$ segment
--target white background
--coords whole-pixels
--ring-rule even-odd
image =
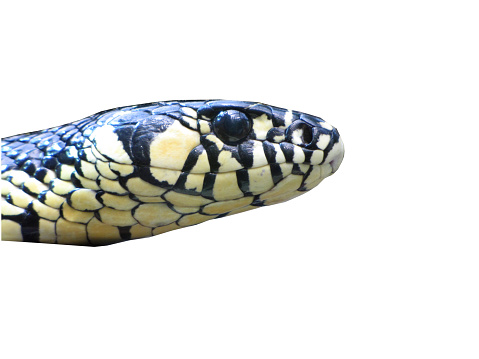
[[[339,171],[311,192],[288,203],[257,210],[150,238],[99,248],[11,243],[0,243],[0,358],[463,358],[479,358],[479,267],[477,142],[479,111],[478,9],[474,1],[349,1],[311,2],[297,1],[176,1],[90,1],[75,2],[32,1],[1,1],[0,98],[1,137],[67,123],[112,107],[162,100],[219,98],[260,101],[321,116],[340,130],[347,154]]]

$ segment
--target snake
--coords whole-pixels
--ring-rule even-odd
[[[306,193],[339,168],[344,155],[344,146],[338,130],[319,117],[258,102],[219,100],[184,100],[149,103],[106,110],[65,125],[3,138],[1,148],[1,229],[2,240],[92,246],[98,246],[152,236],[265,206],[281,203]]]

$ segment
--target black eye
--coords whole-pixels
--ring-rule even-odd
[[[227,110],[219,113],[216,117],[213,122],[213,128],[215,133],[218,137],[221,140],[225,143],[231,145],[237,144],[247,136],[251,130],[252,126],[252,122],[249,117],[245,114],[239,111],[233,110]]]

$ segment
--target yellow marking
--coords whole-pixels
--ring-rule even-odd
[[[103,177],[100,177],[99,187],[103,190],[107,192],[110,192],[122,195],[123,194],[128,194],[128,191],[121,186],[118,180],[110,180]]]
[[[131,238],[134,239],[147,237],[152,236],[152,228],[143,226],[139,224],[132,226],[130,229]]]
[[[285,127],[291,126],[293,118],[293,114],[291,110],[287,110],[287,111],[284,116]]]
[[[165,181],[171,185],[177,184],[176,183],[176,182],[181,173],[180,171],[158,168],[150,168],[150,171],[153,177],[159,181]]]
[[[310,161],[311,165],[317,165],[321,163],[323,161],[324,155],[323,151],[319,150],[314,150]]]
[[[75,172],[74,176],[80,181],[82,187],[88,189],[96,190],[100,190],[100,188],[96,182],[95,180],[88,179],[82,176]]]
[[[136,208],[134,212],[134,217],[141,225],[149,227],[154,227],[163,226],[171,223],[179,219],[181,215],[175,212],[169,208],[166,204],[162,203],[158,203],[154,204],[143,204]]]
[[[130,158],[124,148],[122,142],[118,138],[117,134],[114,133],[114,127],[110,125],[105,125],[96,128],[93,132],[90,137],[99,153],[110,158],[115,162],[125,164],[131,164],[132,162]]]
[[[40,193],[45,190],[48,190],[48,187],[43,183],[34,178],[29,178],[23,183],[23,187],[27,188],[29,191],[33,193],[38,195]]]
[[[80,211],[93,211],[102,208],[103,206],[96,198],[96,192],[92,190],[88,189],[79,189],[70,194],[70,199],[72,207]]]
[[[184,227],[193,225],[201,223],[208,220],[213,219],[216,217],[214,216],[209,216],[201,214],[193,214],[189,215],[186,215],[181,218],[178,222],[179,226]]]
[[[298,164],[298,166],[301,172],[305,174],[308,170],[309,170],[310,166],[309,164],[300,163],[302,164]]]
[[[14,188],[10,193],[10,198],[14,205],[18,207],[25,208],[29,207],[28,206],[35,198],[29,195],[20,189]]]
[[[207,214],[220,214],[229,212],[235,209],[241,208],[247,206],[253,202],[254,197],[246,197],[235,200],[216,202],[208,205],[204,207],[202,211]]]
[[[21,231],[21,225],[16,222],[15,221],[2,219],[1,222],[1,239],[4,241],[22,241],[23,239]],[[3,202],[2,204],[2,211],[3,209]]]
[[[84,212],[76,210],[71,207],[65,202],[62,206],[62,214],[63,218],[71,222],[79,223],[83,223],[85,224],[87,223],[93,218],[94,214],[93,212]]]
[[[182,120],[186,122],[187,122],[190,127],[195,129],[196,130],[198,129],[198,125],[196,119],[192,119],[192,118],[186,116],[182,116]]]
[[[108,163],[101,161],[97,161],[96,164],[96,168],[100,175],[108,179],[113,180],[117,179],[119,177],[113,172],[112,172],[110,168]]]
[[[186,159],[191,150],[200,144],[200,136],[198,132],[189,129],[181,125],[180,121],[174,121],[165,132],[159,133],[155,139],[150,143],[150,162],[153,167],[181,170]]]
[[[57,243],[61,244],[82,245],[88,245],[89,243],[87,238],[86,225],[83,224],[70,222],[62,218],[60,218],[56,223]]]
[[[304,182],[304,187],[308,190],[312,189],[314,187],[320,183],[324,178],[322,174],[322,166],[314,166],[310,173]]]
[[[273,146],[276,153],[275,156],[275,162],[279,164],[287,162],[286,161],[283,151],[281,149],[280,145],[276,143],[272,143],[272,147]]]
[[[62,180],[69,181],[71,180],[71,174],[75,172],[75,168],[73,165],[69,165],[63,164],[59,167],[59,172],[60,172],[58,177]]]
[[[293,164],[289,163],[283,163],[279,165],[281,166],[280,167],[282,172],[283,177],[285,177],[291,174],[292,172]]]
[[[48,184],[54,179],[57,178],[56,173],[53,171],[48,169],[47,168],[46,173],[42,181],[43,183]]]
[[[84,149],[84,151],[87,161],[91,163],[95,163],[97,161],[97,157],[93,154],[92,149],[95,146],[91,146],[89,147]],[[86,140],[85,143],[87,142]]]
[[[107,193],[105,193],[101,195],[101,199],[102,201],[105,206],[120,210],[130,210],[138,205],[139,203],[131,199],[127,196],[119,196]]]
[[[272,120],[268,118],[267,114],[263,114],[253,120],[253,130],[258,140],[265,140],[266,138],[267,133],[272,127],[273,129],[273,124]]]
[[[236,174],[235,172],[229,172],[225,173],[217,173],[213,189],[213,196],[216,201],[221,201],[235,199],[243,197],[243,193],[238,186]]]
[[[221,151],[218,157],[218,161],[220,165],[218,172],[226,172],[235,171],[243,168],[243,166],[233,157],[231,152],[229,151],[223,150],[225,151]]]
[[[137,177],[138,178],[132,178],[127,181],[126,185],[131,193],[142,196],[160,196],[167,191],[161,187],[155,186]]]
[[[94,145],[93,145],[90,147],[93,155],[94,156],[98,159],[103,162],[109,162],[109,160],[100,153]]]
[[[11,183],[3,179],[1,181],[1,194],[2,196],[6,196],[12,191],[18,187],[15,186]]]
[[[193,190],[200,193],[202,191],[205,174],[195,174],[189,173],[191,174],[188,174],[184,185],[186,189]]]
[[[164,198],[174,206],[187,207],[195,207],[204,205],[213,202],[213,201],[200,196],[195,196],[179,193],[172,191],[170,191],[164,195]]]
[[[11,177],[10,182],[19,187],[28,179],[31,177],[25,172],[17,170],[11,170],[13,171],[8,171],[8,176]]]
[[[94,164],[90,163],[86,161],[81,160],[80,164],[82,173],[83,173],[84,177],[89,178],[87,179],[95,180],[98,178],[99,174],[96,169]]]
[[[21,214],[25,212],[25,210],[21,208],[16,206],[9,203],[2,197],[1,200],[1,214],[7,216],[5,215],[13,216]]]
[[[198,120],[198,121],[200,132],[203,135],[211,132],[210,122],[208,121],[202,120]]]
[[[274,185],[273,180],[271,174],[271,170],[269,166],[263,166],[263,167],[248,169],[249,183],[249,191],[256,195],[263,193],[271,189]]]
[[[196,110],[193,109],[188,107],[182,107],[181,109],[184,114],[195,119],[197,118],[197,114]]]
[[[2,173],[1,174],[1,179],[2,179],[6,180],[8,176],[9,177],[10,176],[13,171],[14,170],[8,170],[10,171],[6,171]]]
[[[261,195],[260,196],[260,200],[266,200],[277,197],[294,192],[301,186],[303,180],[303,176],[299,175],[289,175],[278,183],[277,183],[275,187],[269,191]]]
[[[39,217],[50,220],[54,221],[58,219],[60,216],[60,212],[58,209],[52,208],[44,204],[37,200],[32,201],[32,206],[34,210],[38,215]]]
[[[50,207],[55,208],[60,208],[66,199],[56,194],[51,191],[47,191],[44,197],[43,203]]]
[[[320,150],[325,150],[328,145],[330,141],[331,137],[330,135],[326,134],[320,134],[317,142],[316,145]]]
[[[70,182],[64,181],[60,179],[56,178],[51,183],[51,191],[58,195],[65,195],[77,188]]]
[[[261,141],[254,141],[253,148],[253,166],[251,167],[259,167],[267,165],[268,163],[266,156],[264,152],[263,146]]]
[[[277,143],[283,142],[285,139],[285,135],[283,134],[284,135],[280,135],[274,136],[273,141]]]
[[[152,231],[152,235],[156,235],[181,228],[181,227],[176,224],[176,223],[172,223],[168,225],[155,228]]]
[[[55,222],[46,220],[44,219],[40,219],[39,222],[39,242],[44,243],[55,243],[56,241]]]
[[[137,224],[137,220],[133,217],[130,211],[125,211],[113,209],[114,208],[104,207],[98,211],[100,218],[101,222],[109,225],[116,226],[131,226]]]
[[[223,149],[224,145],[224,143],[216,136],[217,135],[211,134],[207,136],[206,135],[206,140],[213,142],[220,151]]]
[[[134,171],[134,167],[131,165],[121,164],[113,162],[109,162],[109,166],[112,171],[116,171],[117,172],[122,176],[127,176],[133,173]]]
[[[121,239],[120,233],[118,228],[114,226],[105,224],[101,222],[98,219],[94,218],[87,224],[87,229],[88,237],[93,245],[105,245],[115,243],[120,241]]]
[[[197,173],[202,174],[206,173],[210,171],[210,167],[208,158],[207,154],[205,150],[203,150],[203,151],[198,157],[197,161],[195,165],[191,170],[190,173]]]

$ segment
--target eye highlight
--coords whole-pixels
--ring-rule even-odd
[[[247,137],[251,130],[252,126],[252,121],[245,113],[235,110],[227,110],[219,113],[213,121],[213,129],[217,137],[225,143],[230,145],[234,145],[240,142]]]

